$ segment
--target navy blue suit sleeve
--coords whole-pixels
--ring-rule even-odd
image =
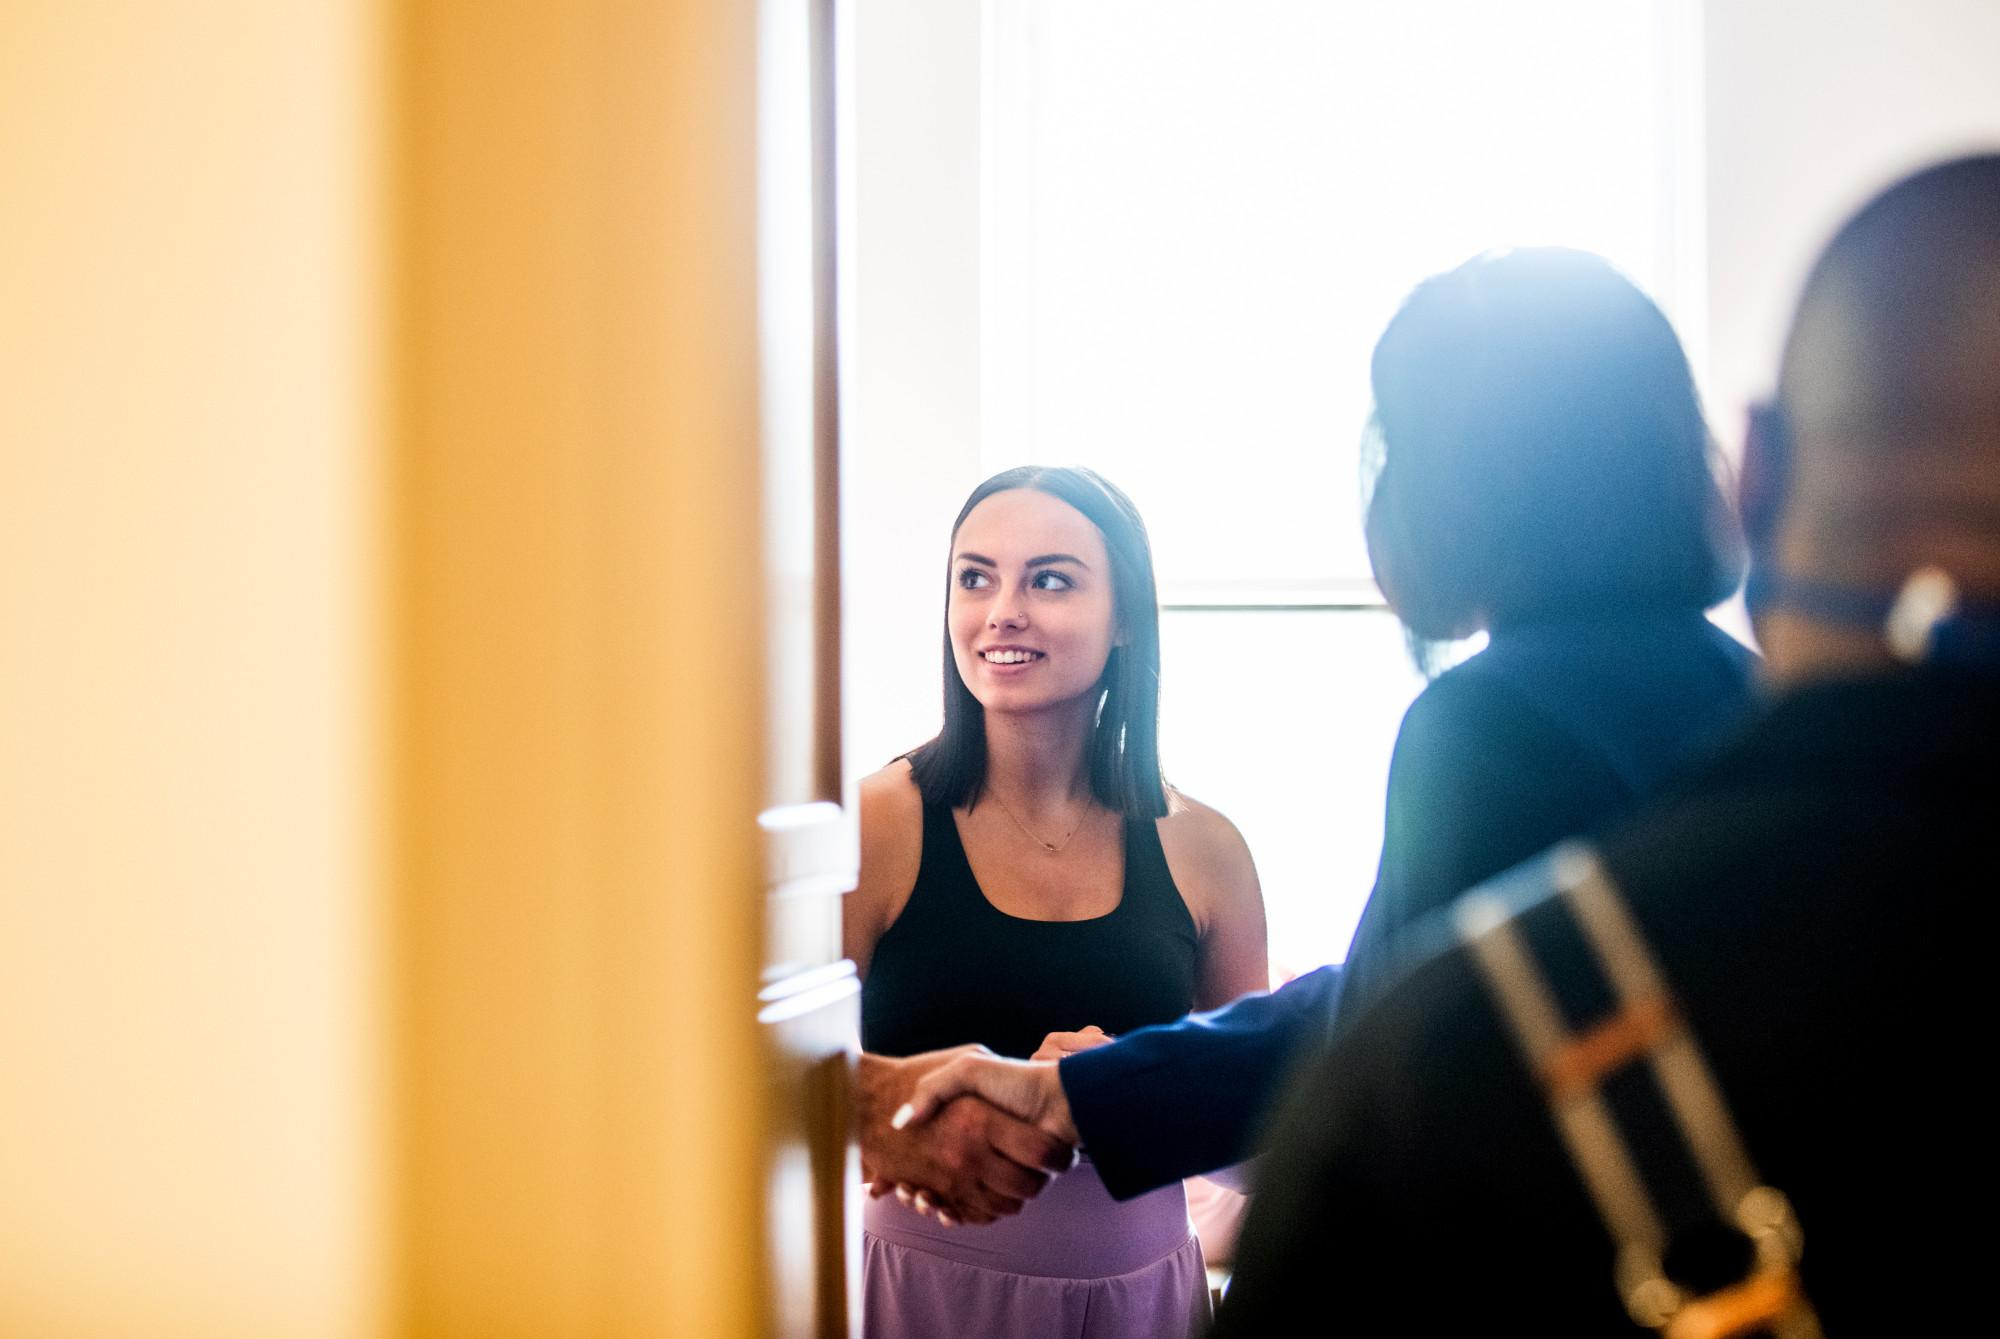
[[[1058,1072],[1077,1128],[1101,1178],[1115,1198],[1123,1200],[1181,1178],[1233,1164],[1247,1157],[1292,1068],[1315,1055],[1329,1033],[1341,985],[1341,969],[1329,966],[1301,976],[1275,992],[1248,996],[1220,1009],[1130,1033],[1111,1044],[1063,1058]]]

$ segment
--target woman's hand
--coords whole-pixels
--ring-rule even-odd
[[[1029,1059],[1036,1061],[1058,1061],[1065,1056],[1097,1047],[1111,1042],[1115,1038],[1098,1027],[1093,1025],[1076,1032],[1055,1031],[1048,1034],[1041,1045]]]

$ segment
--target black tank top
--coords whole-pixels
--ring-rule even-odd
[[[991,905],[973,877],[950,807],[925,805],[920,870],[908,903],[874,948],[862,994],[862,1043],[867,1051],[896,1057],[976,1041],[1008,1056],[1028,1057],[1050,1031],[1074,1031],[1093,1024],[1115,1034],[1182,1017],[1194,1004],[1198,939],[1194,923],[1169,872],[1154,820],[1125,820],[1125,883],[1118,907],[1104,916],[1082,921],[1041,921],[1012,916]]]

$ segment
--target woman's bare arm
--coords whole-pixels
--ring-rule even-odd
[[[1251,992],[1270,988],[1266,921],[1261,889],[1249,849],[1235,826],[1217,810],[1180,795],[1175,812],[1159,822],[1160,835],[1170,871],[1194,919],[1200,940],[1196,1001],[1197,1010],[1214,1008]]]
[[[865,980],[875,944],[907,904],[920,868],[922,840],[922,806],[907,761],[899,760],[860,782],[860,866],[857,888],[842,899],[843,950]]]

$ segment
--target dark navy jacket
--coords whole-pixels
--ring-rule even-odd
[[[1991,1231],[1948,1226],[1985,1213],[1994,1172],[1991,1101],[1976,1096],[1992,1048],[1993,894],[1999,884],[2000,674],[1932,669],[1799,687],[1693,777],[1683,778],[1600,845],[1602,859],[1710,1066],[1756,1173],[1791,1199],[1803,1237],[1803,1282],[1829,1335],[1945,1335],[1975,1330],[1991,1270]],[[1276,1122],[1216,1335],[1294,1334],[1302,1308],[1330,1306],[1355,1334],[1466,1334],[1522,1328],[1544,1335],[1637,1335],[1618,1297],[1614,1247],[1473,961],[1451,936],[1437,936],[1441,951],[1414,960],[1300,1077]],[[1669,1226],[1682,1220],[1699,1176],[1646,1066],[1628,1066],[1599,1085]],[[1539,861],[1497,882],[1572,1028],[1596,1022],[1608,992],[1581,934],[1552,922]]]
[[[1318,1053],[1342,1004],[1376,992],[1406,951],[1409,927],[1447,906],[1457,894],[1566,838],[1596,833],[1632,812],[1649,793],[1716,743],[1748,714],[1754,656],[1696,612],[1630,619],[1539,625],[1495,633],[1488,648],[1437,678],[1411,705],[1399,733],[1390,769],[1383,853],[1377,881],[1344,966],[1311,972],[1268,996],[1254,996],[1213,1012],[1130,1034],[1116,1043],[1064,1059],[1060,1073],[1079,1131],[1113,1195],[1126,1197],[1182,1177],[1240,1161],[1254,1149],[1260,1125],[1293,1066]]]

